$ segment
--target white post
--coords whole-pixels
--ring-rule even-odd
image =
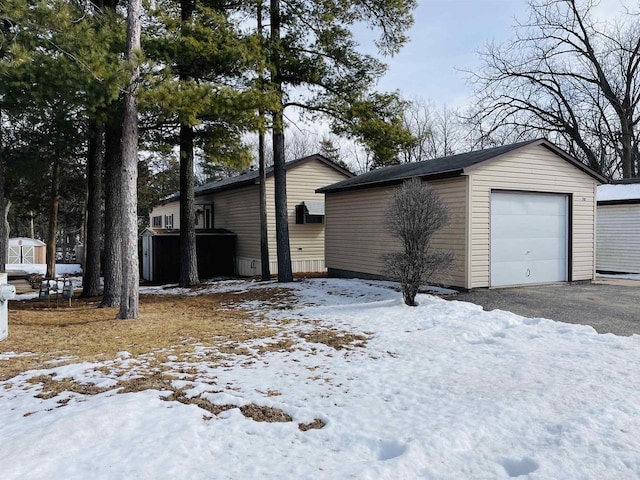
[[[7,284],[7,273],[0,273],[0,341],[4,340],[8,335],[8,300],[15,298],[16,293],[15,286]]]

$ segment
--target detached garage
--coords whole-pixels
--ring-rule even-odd
[[[395,189],[407,179],[417,177],[428,183],[449,206],[450,223],[431,240],[434,248],[453,251],[455,258],[453,265],[435,281],[439,283],[468,289],[594,279],[595,270],[595,236],[596,186],[607,180],[545,139],[540,139],[415,163],[383,168],[319,189],[325,196],[325,261],[329,274],[337,276],[384,278],[383,253],[399,249],[400,245],[387,231],[384,220]]]
[[[597,271],[605,273],[640,273],[640,179],[626,179],[610,185],[602,185],[598,187],[597,198],[597,228],[596,265]]]

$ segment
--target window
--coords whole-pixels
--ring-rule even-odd
[[[209,204],[200,204],[196,206],[195,215],[195,224],[198,228],[205,229],[213,229],[213,205]]]
[[[173,227],[173,214],[169,215],[165,215],[164,218],[165,228],[170,229],[174,228]]]
[[[296,224],[324,224],[324,201],[305,201],[301,204],[296,206]]]
[[[161,228],[162,226],[162,216],[160,215],[158,216],[153,216],[152,219],[152,227],[157,228]]]

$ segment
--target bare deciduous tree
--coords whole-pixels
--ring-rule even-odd
[[[414,136],[414,141],[400,152],[403,164],[452,155],[462,147],[462,129],[461,120],[456,110],[445,105],[440,109],[429,102],[419,99],[407,102],[403,115],[403,125]]]
[[[487,125],[484,134],[490,136],[498,129],[512,129],[527,136],[547,136],[604,175],[634,176],[638,167],[638,139],[636,130],[640,117],[640,18],[637,8],[612,22],[599,22],[595,15],[596,0],[529,0],[530,14],[528,21],[517,24],[514,38],[505,46],[489,45],[481,53],[485,62],[485,69],[471,74],[477,86],[477,117]]]
[[[419,287],[430,279],[433,274],[449,265],[453,260],[453,254],[449,252],[433,251],[430,244],[433,234],[445,226],[448,221],[448,209],[446,205],[438,196],[434,190],[417,178],[413,178],[405,182],[394,195],[387,217],[387,226],[392,235],[401,240],[403,251],[384,254],[383,259],[388,273],[391,277],[400,282],[404,301],[407,306],[416,306],[415,300]]]

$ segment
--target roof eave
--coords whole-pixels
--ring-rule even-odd
[[[383,187],[401,184],[405,181],[412,178],[419,178],[423,180],[435,180],[454,177],[458,176],[464,173],[462,168],[453,170],[431,174],[421,175],[413,175],[395,179],[389,180],[363,183],[363,184],[340,186],[332,188],[331,186],[319,188],[314,191],[317,193],[330,193],[365,189]]]
[[[621,199],[607,200],[603,200],[597,201],[597,205],[599,206],[614,205],[627,205],[640,204],[640,198],[634,198],[632,199]]]

